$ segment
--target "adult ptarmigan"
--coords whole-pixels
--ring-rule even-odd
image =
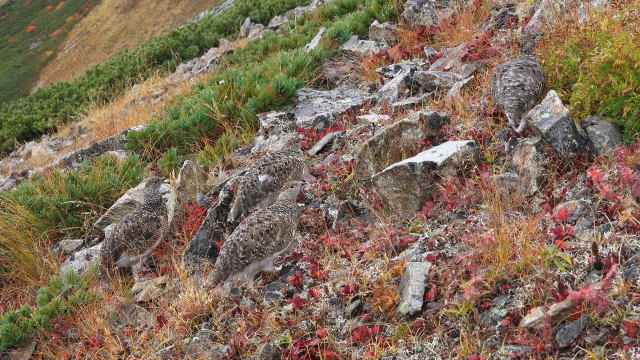
[[[497,67],[494,71],[491,84],[491,94],[494,100],[504,112],[508,119],[511,126],[518,132],[522,132],[526,125],[526,115],[540,100],[544,93],[547,83],[545,73],[535,58],[535,47],[542,34],[526,34],[521,41],[521,55]]]
[[[225,241],[221,248],[211,275],[206,284],[211,287],[226,281],[244,277],[250,279],[260,271],[271,271],[273,267],[273,260],[289,246],[294,240],[298,220],[299,210],[296,200],[304,183],[300,181],[291,181],[286,183],[274,204],[256,211],[249,215],[233,232]]]
[[[283,149],[272,152],[264,156],[255,163],[252,167],[248,169],[247,173],[239,179],[238,184],[234,192],[234,199],[231,205],[228,217],[228,222],[234,222],[239,218],[248,214],[251,208],[259,204],[264,201],[273,200],[283,185],[289,181],[297,181],[301,180],[306,169],[306,165],[303,154],[298,144],[294,144]]]

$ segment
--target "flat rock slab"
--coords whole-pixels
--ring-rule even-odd
[[[587,315],[583,315],[577,320],[565,325],[560,328],[556,334],[556,341],[560,348],[566,347],[572,344],[580,335],[586,328],[589,324],[589,318]]]
[[[565,159],[574,159],[576,153],[583,153],[591,150],[591,144],[583,131],[577,127],[569,111],[563,104],[557,93],[552,89],[542,102],[531,110],[527,115],[527,125],[536,133]]]
[[[404,10],[402,13],[402,17],[407,25],[411,27],[426,26],[435,26],[443,20],[453,15],[453,9],[446,7],[449,5],[447,1],[423,0],[409,0],[404,5]]]
[[[409,316],[415,315],[417,313],[422,309],[427,276],[432,266],[432,264],[428,262],[410,262],[405,265],[404,275],[401,280],[398,290],[401,297],[401,300],[396,313],[398,317]]]
[[[339,49],[347,54],[353,56],[360,58],[368,58],[386,49],[388,45],[372,40],[365,40],[359,39],[357,35],[354,35],[346,42]]]
[[[297,93],[299,102],[295,107],[293,111],[296,121],[296,125],[303,128],[308,129],[312,128],[321,129],[328,127],[333,120],[338,116],[349,110],[364,104],[367,99],[366,94],[361,90],[349,88],[338,88],[331,90],[319,90],[307,88],[302,88]]]
[[[386,22],[381,24],[376,19],[369,27],[369,39],[391,46],[399,43],[400,39],[398,28],[398,24]]]
[[[88,270],[100,261],[100,252],[103,244],[101,243],[92,247],[81,250],[70,256],[61,266],[60,273],[61,277],[65,278],[69,272],[73,272],[78,275],[82,275]]]
[[[435,174],[444,175],[461,170],[467,165],[475,161],[479,148],[473,140],[463,140],[461,141],[449,141],[428,150],[422,152],[413,157],[400,161],[373,175],[372,180],[374,189],[390,211],[402,217],[411,216],[421,209],[425,202],[431,198],[433,190]]]

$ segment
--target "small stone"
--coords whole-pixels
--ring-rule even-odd
[[[462,76],[462,78],[467,78],[486,68],[485,64],[479,61],[471,63],[462,61],[461,59],[466,49],[469,45],[469,43],[465,43],[453,48],[447,48],[442,51],[442,56],[432,63],[428,70],[433,71],[453,72]]]
[[[542,306],[531,309],[527,315],[519,322],[519,327],[536,329],[540,329],[545,325],[547,318],[550,320],[552,325],[556,323],[560,320],[570,311],[574,308],[575,304],[573,301],[565,300],[553,304],[547,308]]]
[[[411,74],[423,69],[424,63],[419,61],[410,60],[406,60],[401,62],[381,67],[376,69],[376,73],[377,72],[387,78],[394,78],[400,74],[404,72],[408,72]]]
[[[388,22],[381,24],[376,20],[369,26],[369,38],[374,41],[392,46],[399,43],[400,39],[397,24]]]
[[[407,0],[404,5],[404,9],[402,16],[408,26],[413,27],[426,26],[426,27],[439,25],[438,24],[442,21],[452,16],[454,12],[453,9],[446,7],[449,5],[448,1],[418,0]]]
[[[569,160],[575,158],[575,154],[587,152],[591,150],[590,142],[581,130],[580,132],[569,111],[563,104],[561,100],[555,91],[551,90],[543,101],[529,112],[526,116],[528,126],[564,158]]]
[[[61,266],[60,275],[64,278],[69,272],[73,272],[78,275],[82,275],[88,270],[99,263],[100,259],[100,251],[103,243],[101,243],[92,247],[81,250],[68,258],[65,261]]]
[[[434,48],[430,46],[425,46],[423,50],[429,62],[431,62],[435,61],[438,57],[439,51]]]
[[[270,302],[278,302],[282,301],[285,297],[283,290],[287,289],[288,286],[286,282],[280,279],[272,282],[266,285],[264,292],[264,297],[265,301]]]
[[[426,284],[427,275],[432,266],[431,263],[425,262],[410,262],[405,265],[404,275],[401,280],[398,290],[401,297],[401,301],[397,309],[397,317],[411,316],[419,312],[422,308],[424,300],[424,295]]]
[[[211,198],[210,198],[205,195],[201,193],[197,193],[196,198],[197,204],[200,208],[204,209],[208,208],[211,204]]]
[[[163,295],[168,291],[167,286],[168,279],[165,275],[160,277],[140,282],[136,282],[132,287],[131,292],[134,296],[134,299],[139,303],[143,303],[151,301],[156,300]]]
[[[618,126],[599,117],[591,117],[583,120],[583,125],[588,136],[597,154],[614,157],[616,148],[622,145],[623,141],[623,136]]]
[[[454,72],[432,71],[417,71],[414,77],[414,81],[420,88],[420,92],[434,93],[437,95],[441,95],[445,94],[450,90],[459,82],[465,80],[462,76]]]
[[[410,85],[411,85],[412,77],[410,70],[405,70],[397,75],[391,80],[386,82],[378,91],[375,96],[377,97],[376,105],[389,105],[405,98],[410,95],[411,90]]]
[[[208,175],[209,169],[190,160],[186,160],[179,171],[176,183],[176,190],[179,200],[184,203],[191,204],[197,203],[197,193],[206,186],[210,176]]]
[[[528,138],[519,140],[513,149],[507,162],[507,167],[520,176],[525,195],[531,195],[538,191],[547,178],[548,174],[549,161],[544,144],[540,138]]]
[[[560,328],[556,334],[556,340],[560,348],[566,347],[572,344],[580,335],[589,324],[589,317],[586,315],[584,315],[577,320],[565,325]]]
[[[590,201],[583,199],[578,200],[573,200],[567,201],[557,205],[554,209],[552,213],[556,215],[561,213],[561,211],[566,211],[568,215],[567,222],[574,223],[579,220],[583,219],[589,221],[594,219],[593,206]]]
[[[319,44],[327,30],[326,28],[322,27],[310,42],[306,45],[305,46],[304,50],[305,52],[309,52],[315,49]]]
[[[357,35],[354,35],[345,43],[340,47],[340,50],[344,51],[346,54],[360,58],[368,58],[386,49],[388,47],[383,44],[376,41],[370,40],[360,40]]]
[[[53,251],[59,254],[63,254],[64,255],[72,253],[78,249],[83,245],[84,245],[85,239],[64,239],[53,245],[52,248]]]
[[[344,132],[333,132],[327,134],[315,144],[312,148],[307,151],[308,156],[314,156],[319,153],[330,143],[335,139],[335,137],[343,133]]]
[[[371,114],[368,114],[364,115],[360,115],[356,117],[356,122],[359,124],[365,125],[374,124],[378,124],[382,121],[386,121],[390,120],[390,116],[388,115]]]
[[[346,318],[353,318],[360,314],[362,312],[364,303],[359,299],[355,299],[349,304],[347,306],[344,311],[344,314]]]

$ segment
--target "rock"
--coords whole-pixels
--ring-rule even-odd
[[[559,347],[563,348],[568,346],[575,341],[586,328],[589,324],[589,318],[587,315],[583,315],[577,320],[563,326],[558,330],[555,337]]]
[[[296,125],[308,129],[313,128],[322,129],[326,128],[336,117],[343,114],[347,111],[364,104],[367,99],[366,94],[362,91],[357,89],[341,88],[326,91],[307,88],[302,88],[297,93],[299,102],[295,107],[293,112],[296,120]]]
[[[407,108],[428,107],[427,102],[433,98],[433,93],[428,93],[420,95],[409,97],[395,102],[390,105],[395,114],[398,111],[403,111]]]
[[[319,153],[340,134],[345,133],[343,132],[333,132],[327,134],[315,144],[312,148],[307,151],[308,156],[314,156]]]
[[[400,74],[408,71],[411,75],[417,71],[423,70],[424,63],[420,61],[408,60],[401,62],[381,67],[376,69],[376,71],[385,77],[390,78],[394,78]]]
[[[518,20],[519,20],[516,9],[516,5],[512,3],[505,3],[507,4],[500,5],[492,9],[491,15],[489,19],[483,26],[482,28],[484,32],[504,30],[516,28],[518,27]]]
[[[391,80],[386,82],[378,91],[376,94],[376,105],[389,105],[405,98],[410,95],[411,89],[412,74],[408,69],[399,74]]]
[[[61,266],[60,273],[61,277],[65,278],[69,272],[73,272],[79,275],[83,274],[90,269],[100,261],[100,251],[103,243],[79,251],[67,258]]]
[[[84,245],[85,239],[65,239],[58,242],[52,246],[52,249],[55,253],[64,255],[72,253]]]
[[[34,352],[37,344],[37,340],[32,337],[28,337],[27,339],[23,340],[22,344],[16,349],[12,351],[6,353],[6,358],[4,355],[0,358],[3,360],[27,360],[31,359]]]
[[[388,167],[372,176],[372,180],[375,191],[391,211],[400,216],[411,216],[421,209],[423,205],[432,196],[435,175],[445,176],[449,173],[457,172],[465,166],[474,162],[479,149],[475,142],[470,140],[449,141],[428,150],[424,151],[413,157],[403,160]]]
[[[309,52],[315,49],[319,44],[327,30],[326,28],[322,27],[310,42],[306,45],[305,46],[304,50],[305,52]]]
[[[197,205],[201,208],[205,209],[209,207],[211,204],[211,199],[205,195],[201,193],[198,193],[196,196]]]
[[[390,120],[390,116],[388,115],[370,114],[365,114],[367,115],[362,115],[356,116],[356,122],[361,125],[378,124],[381,122]]]
[[[279,279],[274,281],[265,286],[264,295],[265,301],[270,302],[279,302],[283,300],[285,295],[282,291],[288,287],[288,285],[285,278],[284,280]]]
[[[557,205],[553,210],[553,214],[557,215],[563,210],[567,211],[568,215],[567,221],[570,223],[574,223],[580,220],[586,220],[590,222],[594,220],[594,216],[593,206],[590,201],[583,199],[573,200],[567,201]]]
[[[396,313],[398,317],[409,316],[415,315],[417,313],[422,309],[426,284],[427,275],[432,266],[432,264],[428,262],[408,262],[405,266],[404,274],[399,285],[398,290],[401,297],[401,300]]]
[[[191,23],[199,21],[204,18],[210,16],[216,16],[226,11],[231,8],[234,4],[236,0],[226,0],[224,3],[220,4],[209,10],[202,11],[195,17],[189,21],[185,24],[181,26],[181,28]]]
[[[523,188],[525,191],[524,195],[530,195],[538,191],[547,178],[548,172],[549,161],[544,144],[540,138],[529,138],[525,139],[520,139],[510,155],[506,165],[511,170],[520,176]]]
[[[139,303],[143,303],[151,301],[156,300],[163,295],[168,291],[167,287],[168,279],[166,276],[161,276],[156,278],[145,281],[137,282],[132,286],[131,292],[134,297],[135,301]]]
[[[452,16],[454,12],[451,8],[446,8],[448,5],[448,1],[428,0],[408,0],[404,5],[404,10],[401,16],[409,27],[430,26],[435,26],[443,20]]]
[[[262,32],[264,31],[265,27],[261,24],[247,17],[245,21],[239,31],[238,37],[245,38],[253,39],[259,37]]]
[[[472,62],[474,63],[463,62],[461,59],[469,43],[465,43],[453,48],[447,48],[442,51],[442,56],[432,63],[428,70],[433,71],[453,72],[462,76],[462,78],[466,78],[486,68],[485,64],[481,62]]]
[[[184,203],[193,204],[197,202],[197,193],[206,186],[209,178],[208,172],[208,168],[197,164],[193,161],[187,159],[183,164],[178,174],[176,182],[176,192],[179,200]]]
[[[563,157],[569,160],[575,158],[575,154],[590,151],[591,147],[588,139],[583,133],[579,131],[568,109],[563,105],[561,100],[555,91],[551,90],[543,101],[535,107],[526,115],[528,126],[542,138]]]
[[[529,188],[519,175],[515,173],[511,172],[505,173],[492,176],[491,180],[495,187],[500,193],[504,199],[510,198],[517,195],[530,195]]]
[[[144,192],[147,185],[147,181],[143,181],[137,186],[129,190],[112,205],[94,224],[95,228],[102,231],[106,234],[111,230],[112,226],[116,223],[125,215],[131,212],[144,202]],[[165,201],[167,210],[167,219],[169,224],[172,223],[176,208],[177,195],[171,185],[166,183],[159,186],[158,190]]]
[[[120,297],[115,303],[109,302],[110,305],[104,310],[104,316],[111,328],[123,332],[132,329],[142,330],[143,329],[152,329],[155,324],[155,316],[149,311],[138,305],[134,302]]]
[[[376,20],[369,26],[369,38],[374,41],[385,44],[389,46],[393,46],[399,43],[400,39],[397,24],[388,22],[381,24]]]
[[[592,0],[587,2],[580,2],[578,9],[579,19],[580,23],[584,23],[588,21],[591,17],[591,12],[596,9],[608,6],[610,1],[608,0]]]
[[[434,136],[444,125],[450,123],[450,117],[446,114],[432,111],[428,112],[419,111],[410,116],[384,128],[376,135],[364,143],[356,156],[356,163],[354,171],[356,179],[363,180],[368,180],[374,174],[384,169],[388,166],[409,156],[415,153],[419,147],[421,142],[428,137]]]
[[[346,54],[360,58],[368,58],[378,53],[387,48],[387,46],[383,44],[376,41],[370,40],[363,40],[359,39],[357,35],[354,35],[346,42],[340,47],[340,50],[344,51]]]
[[[414,76],[414,81],[416,85],[420,87],[420,92],[427,93],[435,93],[437,96],[445,94],[457,83],[464,80],[462,76],[454,72],[430,71],[417,71]]]
[[[457,82],[448,90],[446,95],[445,98],[446,101],[452,101],[459,98],[462,90],[465,86],[473,80],[474,76],[470,76],[470,77],[464,79]]]
[[[549,319],[552,325],[558,322],[574,308],[575,304],[573,301],[567,300],[566,300],[552,304],[549,308],[542,306],[531,309],[527,315],[519,322],[519,327],[535,329],[539,330],[545,326],[547,318]]]
[[[430,63],[434,62],[438,57],[439,51],[434,48],[430,46],[426,46],[423,48],[424,54],[425,52],[426,57],[429,62]]]
[[[363,301],[360,299],[355,299],[350,303],[348,304],[344,310],[344,316],[349,319],[353,318],[360,314],[362,312],[364,305]]]
[[[275,151],[281,149],[292,136],[296,126],[295,115],[290,111],[285,111],[275,111],[258,115],[260,126],[259,135],[255,138],[254,146],[251,151],[254,152]]]
[[[536,33],[543,32],[545,24],[552,24],[559,20],[563,11],[566,9],[567,2],[562,0],[542,0],[537,9],[523,30],[524,33]]]
[[[583,125],[596,153],[600,155],[605,155],[609,157],[614,157],[616,148],[622,145],[623,141],[623,136],[618,126],[599,117],[591,117],[583,120]]]

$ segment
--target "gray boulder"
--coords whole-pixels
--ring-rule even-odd
[[[61,277],[65,278],[69,272],[73,272],[78,275],[82,275],[100,262],[100,252],[102,247],[102,243],[99,244],[79,251],[67,258],[61,266],[60,273]]]
[[[559,328],[557,332],[555,337],[559,347],[562,348],[567,347],[573,343],[587,327],[590,321],[588,315],[582,315],[579,319],[569,323]]]
[[[529,138],[525,139],[520,139],[515,146],[507,161],[507,167],[519,176],[521,183],[521,190],[524,190],[523,195],[531,195],[538,191],[547,178],[549,171],[548,172],[549,161],[543,141],[539,138]]]
[[[344,51],[346,54],[360,58],[368,58],[386,49],[388,45],[372,40],[365,40],[359,39],[357,35],[354,35],[346,42],[340,47],[340,50]]]
[[[331,90],[319,90],[307,88],[302,88],[297,93],[299,102],[295,107],[293,111],[296,121],[296,126],[308,129],[313,128],[324,129],[338,116],[353,108],[363,105],[367,99],[366,95],[362,90],[347,88],[338,88]]]
[[[412,114],[410,116],[384,128],[376,135],[364,143],[362,147],[358,152],[356,156],[356,163],[354,172],[357,179],[364,180],[369,180],[372,175],[384,169],[388,166],[396,162],[406,158],[415,152],[419,147],[422,140],[435,135],[442,127],[450,122],[450,117],[446,114],[433,111],[427,112],[420,111]]]
[[[527,125],[564,158],[569,160],[574,158],[576,153],[583,153],[591,150],[591,144],[583,131],[577,127],[569,111],[563,104],[561,100],[555,91],[551,90],[543,101],[531,110],[527,115]]]
[[[454,12],[452,8],[448,8],[448,1],[428,0],[408,0],[404,5],[404,10],[402,13],[402,17],[408,26],[412,27],[425,26],[436,26],[441,21],[452,16]]]
[[[623,141],[623,137],[619,127],[612,123],[607,121],[603,118],[599,117],[591,117],[583,120],[583,125],[596,153],[600,155],[604,155],[610,157],[614,157],[616,148],[622,145]]]
[[[254,39],[260,37],[265,30],[265,26],[247,17],[245,21],[239,31],[239,38],[245,38]]]
[[[471,63],[462,61],[463,54],[469,43],[465,43],[453,48],[447,48],[442,51],[442,56],[432,63],[428,70],[433,71],[455,72],[465,78],[475,74],[481,70],[485,69],[486,65],[480,61]]]
[[[206,186],[209,179],[208,168],[200,165],[190,160],[186,160],[183,164],[178,174],[176,182],[176,190],[179,200],[184,203],[193,204],[197,203],[197,196],[200,190],[201,190]]]
[[[411,89],[412,75],[409,69],[397,74],[392,80],[388,81],[380,88],[376,94],[376,105],[387,105],[392,104],[400,100],[404,99],[411,94]]]
[[[437,95],[443,95],[453,88],[457,83],[464,80],[463,76],[454,72],[432,71],[417,71],[414,76],[415,85],[420,87],[421,92],[434,93]]]
[[[397,44],[400,40],[397,24],[393,23],[380,23],[376,20],[370,25],[369,30],[369,38],[374,41],[385,44],[391,46]]]
[[[387,78],[394,78],[404,72],[408,72],[411,74],[424,69],[424,62],[417,60],[408,60],[378,68],[375,71]]]
[[[477,158],[478,148],[475,142],[471,140],[463,140],[461,141],[449,141],[428,150],[422,152],[417,155],[394,164],[372,176],[373,187],[375,191],[391,213],[394,213],[402,217],[411,216],[421,209],[425,202],[430,199],[436,175],[445,176],[463,169],[467,165],[471,165]]]
[[[254,145],[251,151],[254,152],[275,151],[283,148],[284,146],[291,138],[296,136],[294,132],[296,125],[296,119],[294,115],[291,111],[275,111],[258,115],[260,126],[259,134],[254,141]]]
[[[398,290],[401,296],[401,300],[396,313],[398,317],[411,316],[419,312],[422,308],[424,300],[424,295],[426,284],[427,275],[432,266],[430,262],[408,262],[405,266],[404,274],[401,280]]]

